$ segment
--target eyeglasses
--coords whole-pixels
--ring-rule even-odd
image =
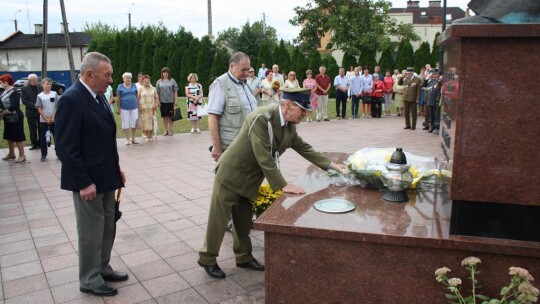
[[[254,73],[254,71],[249,71],[249,73]]]
[[[289,74],[289,76],[297,76],[294,74]]]

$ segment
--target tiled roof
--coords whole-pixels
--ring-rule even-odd
[[[19,31],[9,36],[3,41],[0,42],[0,49],[16,49],[37,48],[41,48],[42,44],[42,35],[29,34],[25,34]],[[70,35],[70,40],[72,47],[87,46],[89,45],[92,39],[90,35],[86,33],[82,32],[71,32]],[[65,47],[65,39],[63,34],[57,33],[52,34],[48,34],[48,47]]]
[[[442,7],[409,7],[407,8],[391,8],[388,12],[392,14],[399,13],[413,13],[413,24],[442,24]],[[452,21],[458,19],[465,17],[465,11],[458,7],[447,7],[447,14],[451,14]]]

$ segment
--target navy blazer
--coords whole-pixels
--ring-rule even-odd
[[[97,102],[85,86],[79,81],[65,91],[60,99],[55,118],[55,134],[56,152],[62,163],[61,176],[61,189],[77,192],[93,183],[96,185],[97,194],[115,190],[124,186],[121,179],[116,137],[116,123],[110,110]]]

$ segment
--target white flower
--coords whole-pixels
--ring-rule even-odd
[[[440,268],[435,271],[435,275],[438,276],[440,276],[445,275],[451,271],[450,269],[446,267],[441,267],[443,268]]]
[[[461,279],[457,278],[452,278],[448,280],[448,284],[451,286],[455,287],[459,285],[461,285],[462,282]]]
[[[461,265],[464,266],[474,266],[482,262],[481,261],[479,258],[472,256],[470,257],[468,257],[462,260]]]
[[[518,267],[510,267],[509,270],[509,274],[513,276],[516,275],[528,281],[534,281],[534,278],[529,273],[526,269]]]

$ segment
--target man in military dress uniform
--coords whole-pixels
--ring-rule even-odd
[[[288,148],[292,148],[306,159],[324,170],[333,169],[343,173],[346,167],[341,164],[335,164],[320,153],[316,151],[297,134],[296,127],[311,109],[310,104],[310,89],[288,88],[283,90],[283,99],[280,105],[259,108],[247,116],[237,137],[225,152],[220,157],[214,182],[205,241],[204,245],[199,252],[199,265],[204,268],[209,276],[220,279],[225,278],[225,274],[218,265],[216,261],[223,238],[230,213],[233,217],[233,247],[237,266],[254,270],[263,271],[265,267],[252,256],[252,246],[249,234],[252,223],[252,209],[249,199],[257,196],[259,188],[265,177],[274,191],[281,190],[286,193],[302,194],[306,192],[300,187],[287,183],[279,169],[279,157]]]

